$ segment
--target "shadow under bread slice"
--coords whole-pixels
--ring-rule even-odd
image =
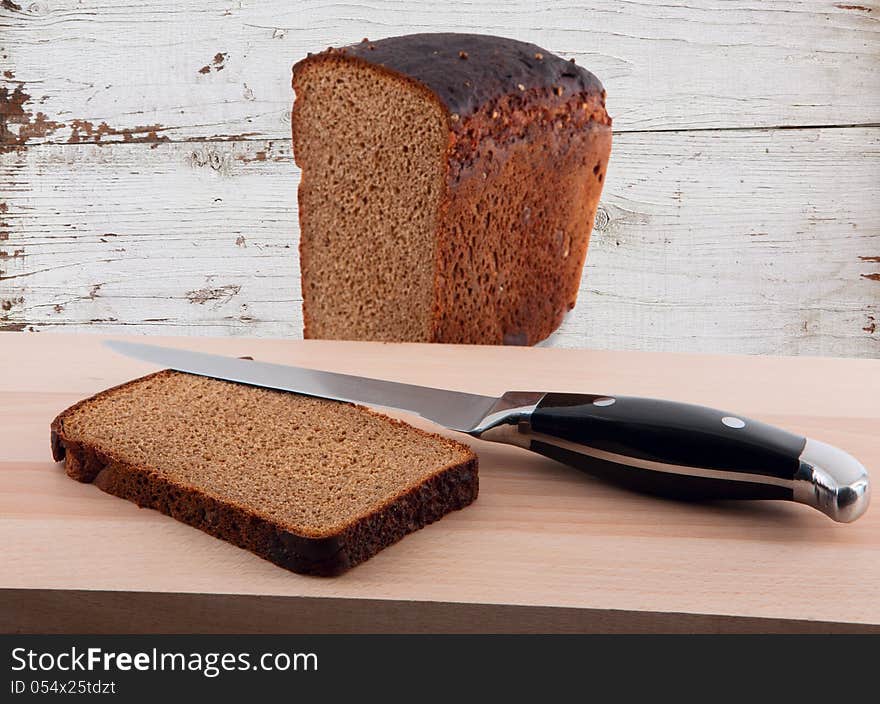
[[[363,561],[408,534],[475,500],[478,492],[477,458],[467,446],[355,405],[248,386],[171,371],[161,371],[100,393],[65,410],[52,422],[52,449],[55,460],[64,459],[67,475],[81,482],[92,482],[105,491],[166,514],[296,572],[320,575],[335,575]]]

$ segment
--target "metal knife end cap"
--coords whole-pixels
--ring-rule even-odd
[[[870,484],[868,472],[860,462],[844,451],[831,445],[808,438],[800,457],[800,467],[794,481],[794,500],[813,506],[837,522],[846,523],[852,522],[864,514],[870,502]]]

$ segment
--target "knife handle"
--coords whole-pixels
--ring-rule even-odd
[[[485,439],[516,444],[616,484],[639,491],[680,499],[700,500],[723,499],[783,499],[811,505],[838,522],[851,522],[863,514],[869,503],[869,479],[866,470],[854,457],[839,449],[768,424],[701,406],[648,398],[559,393],[531,395],[538,402],[526,407],[507,402],[508,408],[490,416],[476,434]],[[510,400],[528,398],[530,394],[510,393],[501,398]]]

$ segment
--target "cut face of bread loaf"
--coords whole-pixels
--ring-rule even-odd
[[[103,392],[66,410],[52,423],[52,447],[55,460],[65,459],[67,475],[143,506],[153,508],[291,570],[307,574],[333,575],[361,562],[411,532],[471,503],[478,493],[477,460],[468,447],[355,405],[247,386],[165,370]]]
[[[302,176],[299,188],[300,246],[305,337],[489,344],[533,344],[550,335],[575,302],[590,234],[610,154],[611,130],[602,85],[591,73],[532,44],[488,36],[460,34],[420,34],[363,43],[310,56],[294,66],[293,147]]]

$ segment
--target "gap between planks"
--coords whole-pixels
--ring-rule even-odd
[[[95,140],[83,139],[73,142],[69,141],[45,141],[7,147],[12,150],[34,149],[93,144],[101,146],[126,145],[153,148],[160,144],[217,144],[241,142],[291,142],[291,137],[267,137],[240,135],[217,135],[212,137],[202,137],[180,139],[172,138],[149,140],[143,139],[135,141],[117,140]],[[880,128],[880,122],[861,123],[784,125],[761,126],[697,127],[642,129],[612,129],[613,135],[675,134],[728,132],[758,132],[815,130],[866,129]]]

